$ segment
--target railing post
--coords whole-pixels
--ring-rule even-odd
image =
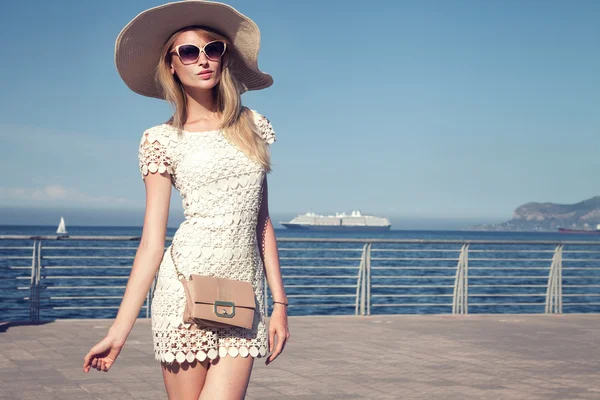
[[[553,313],[562,313],[562,253],[563,245],[559,244],[556,248],[554,254],[550,268],[549,273],[546,296],[545,312],[546,314]]]
[[[457,266],[454,287],[452,313],[455,314],[468,314],[468,254],[469,244],[467,243],[462,246]]]
[[[35,322],[39,322],[40,318],[40,291],[41,269],[41,259],[42,241],[40,240],[34,239],[32,257],[32,267],[30,283],[30,294],[29,298],[30,312],[30,321]]]
[[[368,244],[365,244],[363,248],[361,259],[360,269],[359,273],[360,295],[360,315],[366,315],[366,259]]]
[[[358,316],[359,314],[360,295],[361,291],[360,292],[361,284],[363,267],[363,263],[364,257],[361,256],[361,261],[358,268],[357,278],[356,285],[356,289],[355,310],[355,315]]]
[[[368,243],[366,250],[365,261],[366,290],[366,315],[371,315],[370,310],[371,312],[371,251],[372,243]]]
[[[558,283],[557,287],[558,291],[558,300],[559,310],[558,312],[562,314],[562,297],[563,299],[562,292],[562,248],[563,246],[561,244],[560,257],[558,263],[557,269],[558,269],[557,279]]]
[[[468,314],[469,309],[468,294],[468,281],[469,273],[468,269],[469,263],[469,244],[466,244],[464,251],[464,273],[463,277],[464,285],[464,292],[463,290],[464,300],[463,304],[464,310],[464,314]]]
[[[35,316],[35,322],[40,322],[40,296],[41,284],[40,284],[42,276],[41,272],[42,268],[42,249],[43,241],[41,240],[38,242],[37,261],[36,288],[36,298],[35,305],[36,303]]]
[[[38,242],[35,238],[33,242],[32,253],[32,263],[31,267],[30,288],[29,301],[30,321],[35,321],[36,307],[36,302],[37,280],[37,246]]]

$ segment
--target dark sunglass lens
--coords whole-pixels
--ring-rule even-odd
[[[208,58],[213,59],[217,59],[222,56],[225,46],[223,42],[212,42],[207,45],[204,50]]]
[[[179,55],[181,59],[182,63],[191,63],[195,62],[198,58],[199,56],[200,50],[197,46],[193,45],[184,45],[180,47],[179,48]]]

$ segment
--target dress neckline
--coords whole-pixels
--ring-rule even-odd
[[[202,131],[191,131],[183,129],[180,130],[183,132],[189,134],[197,135],[204,134],[217,133],[221,131],[221,128],[217,128],[219,129],[206,130]],[[173,125],[166,123],[164,124],[174,130],[178,130]]]
[[[183,129],[182,128],[182,132],[188,133],[191,134],[203,134],[212,133],[216,133],[221,131],[221,129],[208,130],[202,131],[190,131]]]

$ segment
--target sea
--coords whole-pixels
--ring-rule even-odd
[[[600,313],[600,235],[541,232],[452,231],[448,230],[392,230],[381,233],[330,233],[276,229],[279,251],[285,287],[290,300],[289,315],[353,315],[362,312],[360,302],[362,287],[356,288],[365,243],[373,239],[383,240],[372,245],[370,256],[370,303],[365,312],[372,314],[451,314],[457,262],[464,241],[502,241],[496,244],[470,244],[469,249],[468,313],[544,313],[549,272],[556,247],[562,242],[562,313]],[[116,315],[130,270],[138,241],[105,241],[43,240],[39,293],[39,314],[41,320],[77,318],[112,318]],[[32,240],[0,240],[0,321],[26,320],[30,317],[32,292],[30,292]],[[141,236],[142,227],[68,226],[69,236]],[[0,235],[55,235],[56,226],[0,226]],[[146,303],[139,316],[146,317],[151,313]],[[167,236],[172,237],[177,228],[168,228]],[[531,244],[534,240],[545,244]]]

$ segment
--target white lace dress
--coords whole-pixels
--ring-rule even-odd
[[[256,229],[265,170],[226,140],[220,131],[185,132],[179,137],[176,129],[164,123],[144,131],[139,150],[139,161],[142,178],[150,173],[170,173],[173,186],[182,194],[185,219],[175,233],[172,244],[177,266],[186,277],[193,273],[252,282],[256,296],[257,306],[253,328],[205,328],[183,323],[182,317],[185,303],[183,287],[176,274],[168,248],[161,262],[151,301],[152,328],[155,358],[164,363],[201,361],[225,356],[258,357],[265,356],[267,351],[267,336],[263,311],[264,296],[263,279],[263,263],[259,253]],[[270,122],[263,116],[253,111],[257,126],[263,139],[270,144],[276,139]]]

